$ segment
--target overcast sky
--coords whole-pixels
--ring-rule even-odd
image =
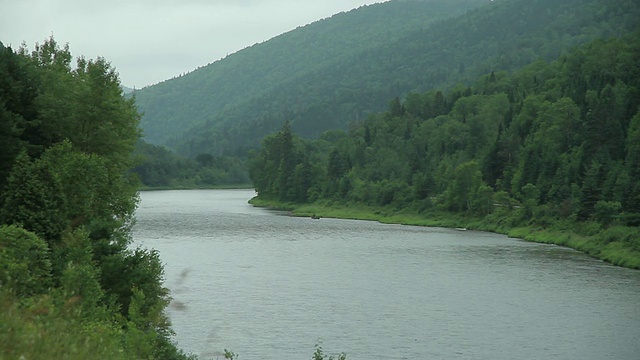
[[[139,88],[159,82],[190,71],[244,48],[320,19],[365,5],[385,1],[365,0],[101,0],[0,0],[0,41],[15,48],[25,41],[30,49],[51,35],[61,44],[68,43],[73,56],[83,55],[88,58],[104,57],[118,70],[122,85]]]

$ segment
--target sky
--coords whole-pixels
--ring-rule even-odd
[[[215,61],[244,48],[267,40],[283,33],[338,13],[366,5],[385,1],[347,0],[101,0],[0,0],[0,42],[15,49],[25,42],[30,49],[52,35],[59,44],[68,43],[73,57],[83,56],[92,59],[100,56],[109,61],[119,74],[122,85],[130,87],[141,88],[178,76]]]

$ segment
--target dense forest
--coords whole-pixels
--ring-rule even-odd
[[[132,171],[137,174],[144,188],[158,189],[165,188],[177,189],[182,188],[211,188],[250,187],[250,181],[244,160],[238,157],[226,156],[216,156],[206,153],[199,154],[193,159],[179,155],[167,148],[147,143],[143,140],[139,140],[136,144],[134,150],[135,166]]]
[[[575,0],[563,1],[548,0],[460,1],[439,0],[423,1],[390,1],[365,7],[323,20],[238,52],[186,75],[136,92],[137,101],[144,114],[142,125],[146,140],[154,144],[166,145],[191,158],[203,153],[215,155],[244,155],[249,148],[258,146],[263,136],[278,130],[284,120],[288,120],[294,132],[306,138],[315,138],[326,130],[348,128],[348,124],[366,119],[369,114],[385,110],[387,100],[397,96],[403,98],[410,92],[422,92],[432,89],[447,91],[459,83],[468,84],[485,73],[515,70],[538,59],[550,61],[568,52],[577,45],[600,38],[619,37],[637,29],[640,24],[640,4],[636,1]]]
[[[537,61],[516,72],[491,72],[477,79],[473,86],[459,86],[446,91],[411,92],[402,101],[398,98],[391,100],[386,111],[353,124],[347,132],[337,130],[324,133],[317,141],[305,140],[295,135],[289,122],[285,122],[280,131],[265,138],[259,151],[252,153],[250,175],[258,194],[258,204],[316,204],[307,208],[368,208],[380,214],[405,216],[417,224],[445,213],[445,218],[456,218],[455,225],[507,232],[520,228],[549,237],[543,240],[568,245],[621,265],[640,268],[640,68],[640,32],[619,39],[600,39],[578,48],[552,62]]]
[[[138,199],[138,181],[130,171],[133,165],[132,151],[139,137],[139,114],[133,100],[125,98],[116,72],[104,58],[89,60],[79,56],[74,68],[68,46],[60,46],[50,37],[32,51],[23,46],[16,51],[0,44],[0,338],[1,358],[19,359],[184,359],[189,357],[175,347],[170,338],[171,329],[164,311],[170,300],[167,289],[163,287],[163,269],[156,251],[131,248],[131,228]]]

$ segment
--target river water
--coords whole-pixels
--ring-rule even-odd
[[[608,265],[567,248],[525,242],[490,233],[382,224],[375,222],[329,219],[294,218],[278,212],[253,207],[246,202],[255,194],[248,190],[142,191],[134,233],[134,244],[158,250],[165,265],[166,284],[175,300],[168,310],[179,347],[204,359],[221,359],[224,348],[237,352],[241,359],[310,359],[318,341],[326,353],[346,352],[349,360],[392,359],[640,359],[640,272]]]

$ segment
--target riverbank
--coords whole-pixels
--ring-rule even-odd
[[[261,199],[255,197],[248,202],[254,206],[289,211],[292,215],[302,217],[333,218],[378,221],[384,223],[434,227],[461,228],[472,230],[487,231],[506,235],[510,237],[523,239],[527,241],[565,246],[585,253],[593,257],[618,266],[634,269],[640,269],[640,228],[616,225],[606,227],[594,222],[581,222],[559,221],[545,225],[514,223],[508,220],[508,214],[494,214],[484,217],[479,217],[434,210],[418,211],[410,209],[376,208],[362,205],[324,204],[293,204]]]

